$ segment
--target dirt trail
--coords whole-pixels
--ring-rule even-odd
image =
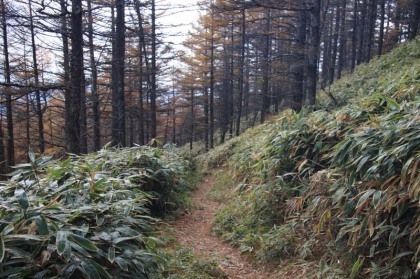
[[[228,243],[224,242],[212,233],[212,220],[222,204],[210,200],[206,195],[214,182],[214,178],[210,176],[204,178],[200,183],[196,191],[193,196],[194,203],[198,208],[194,209],[191,214],[187,214],[181,217],[175,224],[176,237],[181,244],[193,250],[198,255],[206,259],[215,259],[228,278],[233,279],[264,279],[275,278],[270,272],[254,265],[235,248]]]

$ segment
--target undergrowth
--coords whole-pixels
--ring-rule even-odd
[[[234,194],[216,218],[215,230],[241,249],[254,255],[258,260],[276,262],[287,259],[299,259],[315,270],[307,277],[314,278],[411,278],[418,266],[420,255],[420,219],[419,215],[420,193],[419,163],[420,159],[420,40],[417,39],[398,48],[369,64],[358,67],[353,75],[344,78],[329,88],[341,105],[337,108],[326,102],[324,107],[314,112],[304,111],[298,114],[290,111],[283,112],[275,123],[262,125],[219,147],[201,159],[203,166],[209,168],[225,164],[242,179]]]
[[[74,156],[64,161],[55,161],[48,157],[36,157],[30,152],[30,163],[18,165],[9,182],[0,183],[0,278],[147,278],[162,265],[163,259],[155,250],[158,240],[153,234],[157,220],[154,216],[177,208],[185,203],[185,195],[190,188],[185,179],[191,171],[192,165],[171,151],[148,147],[136,147],[119,149],[106,149],[84,156]]]

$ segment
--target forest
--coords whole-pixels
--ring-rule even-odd
[[[162,0],[0,0],[1,16],[0,51],[0,278],[290,278],[417,278],[420,274],[420,224],[419,207],[420,191],[419,48],[420,2],[415,0],[201,0],[191,7]],[[239,252],[232,262],[252,269],[237,272],[218,256],[201,255],[202,247],[182,240],[195,234],[193,228],[208,227],[213,245],[230,245]],[[197,10],[199,20],[190,26],[181,46],[174,41],[169,29],[185,29],[165,22],[165,17],[180,10]],[[197,223],[188,231],[178,224],[195,217],[199,211],[211,212],[208,223]],[[196,195],[210,187],[205,197]]]
[[[369,0],[359,1],[201,1],[199,7],[202,13],[181,50],[164,41],[163,27],[156,25],[156,20],[168,7],[152,1],[22,1],[2,1],[2,71],[0,160],[3,174],[17,163],[28,161],[28,151],[32,150],[38,154],[69,153],[81,154],[96,151],[109,142],[121,146],[141,145],[158,138],[162,144],[173,143],[179,146],[201,142],[205,151],[230,138],[238,135],[247,127],[264,122],[267,117],[289,107],[299,111],[303,105],[316,106],[317,89],[334,99],[328,88],[333,81],[352,71],[357,65],[389,51],[398,43],[415,37],[418,31],[419,7],[416,0],[402,1]]]

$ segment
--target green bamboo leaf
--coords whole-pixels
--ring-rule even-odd
[[[72,254],[72,250],[69,240],[66,244],[63,254],[64,259],[67,261],[69,261],[71,258]]]
[[[5,255],[5,244],[4,242],[3,235],[0,234],[0,264],[3,260]]]
[[[355,279],[359,273],[362,267],[364,262],[364,258],[362,257],[361,256],[355,263],[352,268],[350,276],[350,279]]]
[[[15,195],[17,199],[18,203],[23,210],[26,211],[28,209],[29,205],[29,203],[27,195],[24,189],[16,189],[15,191]]]
[[[409,167],[414,160],[415,158],[413,157],[411,158],[404,164],[402,169],[401,172],[401,177],[402,181],[405,181],[407,177],[407,172]]]
[[[81,266],[85,274],[87,275],[89,279],[101,279],[101,278],[94,266],[93,267],[90,263],[83,261],[81,264]]]
[[[101,276],[101,278],[105,278],[109,279],[113,277],[100,265],[94,261],[92,260],[88,260],[89,262],[96,270]]]
[[[116,257],[115,260],[115,261],[122,270],[127,271],[128,271],[128,265],[127,261],[120,257]]]
[[[14,235],[8,235],[4,236],[5,243],[6,242],[9,240],[22,240],[26,241],[30,240],[37,241],[45,241],[49,239],[51,237],[47,236],[38,235],[26,234],[18,234]]]
[[[368,155],[369,156],[364,156],[360,161],[356,170],[356,173],[360,171],[366,162],[369,160],[370,156]]]
[[[56,245],[57,253],[61,256],[65,251],[66,245],[68,245],[68,238],[67,240],[68,233],[64,231],[58,231],[56,235]]]
[[[123,234],[130,236],[138,236],[140,235],[138,231],[132,229],[129,227],[126,226],[122,227],[116,228],[117,231]]]
[[[97,251],[97,247],[91,242],[87,239],[78,235],[70,233],[69,236],[69,238],[78,244],[85,249],[91,251],[95,252]]]
[[[379,190],[375,192],[373,196],[373,202],[375,209],[378,206],[382,195],[382,191],[379,191]]]
[[[49,231],[47,223],[45,219],[42,215],[39,215],[35,220],[37,226],[37,230],[40,235],[48,235],[49,233]]]
[[[392,110],[400,110],[400,105],[394,100],[390,98],[386,98],[387,104],[388,102],[388,107]]]
[[[121,242],[129,240],[138,239],[140,235],[136,236],[130,237],[122,237],[114,239],[111,241],[115,244],[117,244]]]
[[[7,252],[14,256],[24,260],[27,261],[29,261],[33,259],[32,254],[28,252],[14,246],[10,246],[8,247],[7,248]]]
[[[360,207],[376,190],[374,189],[370,189],[368,190],[362,195],[357,204],[356,208]]]
[[[411,251],[405,251],[407,252],[403,252],[396,255],[393,259],[393,261],[397,261],[401,258],[407,256],[412,255],[415,253]]]
[[[108,258],[111,263],[113,263],[115,259],[115,248],[113,247],[109,247],[108,252]]]
[[[390,233],[388,242],[389,246],[393,246],[398,235],[398,229],[397,227],[393,227],[391,232]]]
[[[90,257],[89,253],[83,248],[81,246],[74,242],[70,242],[70,245],[72,249],[73,249],[82,255],[86,257]]]

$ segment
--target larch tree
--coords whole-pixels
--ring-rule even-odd
[[[70,85],[69,100],[65,103],[69,106],[66,109],[66,125],[68,132],[68,144],[69,152],[77,154],[81,153],[83,149],[81,145],[82,143],[81,139],[82,135],[81,118],[81,112],[82,108],[81,104],[82,98],[82,92],[84,84],[83,44],[82,17],[83,15],[82,0],[72,0],[71,21],[71,43],[70,76]]]
[[[125,135],[125,100],[124,85],[125,45],[125,0],[116,0],[115,4],[116,10],[115,37],[115,46],[113,56],[113,62],[112,81],[116,84],[113,84],[112,101],[113,99],[112,108],[112,141],[114,145],[122,146],[126,146]]]
[[[8,167],[15,165],[15,160],[14,137],[14,126],[12,108],[12,94],[10,90],[11,88],[11,76],[10,67],[9,52],[8,37],[6,12],[6,8],[5,1],[1,0],[0,4],[1,4],[2,27],[3,41],[4,63],[5,86],[3,88],[3,93],[5,96],[6,109],[7,125],[7,145],[6,143],[7,151],[7,166],[6,170],[8,171],[11,169]]]

